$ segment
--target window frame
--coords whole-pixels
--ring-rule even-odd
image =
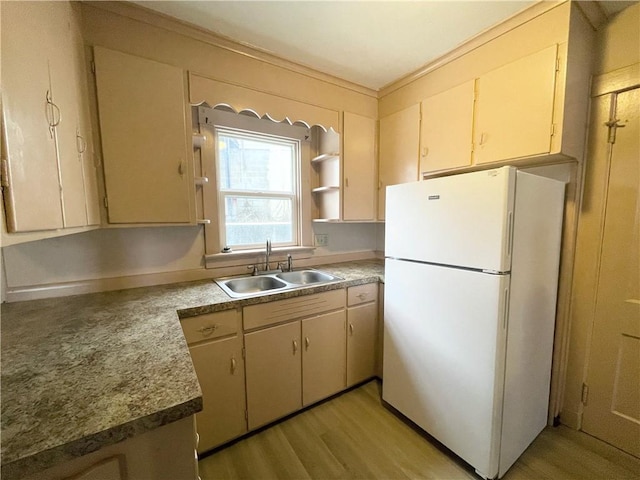
[[[272,243],[273,247],[287,247],[300,245],[300,217],[299,213],[301,200],[300,190],[301,178],[301,165],[300,140],[293,138],[219,125],[214,125],[215,162],[217,182],[218,202],[218,214],[219,240],[221,245],[239,250],[249,250],[262,247],[263,242],[239,245],[228,245],[226,231],[226,198],[236,196],[252,198],[279,198],[291,200],[292,241]],[[268,191],[223,189],[220,180],[221,163],[219,159],[219,138],[221,134],[235,135],[241,138],[248,139],[263,140],[292,146],[294,155],[292,169],[293,188],[291,192]]]
[[[291,125],[286,120],[280,123],[267,117],[261,118],[249,111],[238,113],[225,106],[212,107],[201,105],[192,108],[192,121],[198,138],[194,142],[194,161],[195,175],[199,186],[196,190],[196,204],[198,223],[203,224],[205,251],[204,263],[206,268],[218,268],[229,267],[256,262],[264,253],[264,244],[254,249],[223,250],[223,245],[219,231],[220,216],[216,161],[215,156],[215,127],[234,128],[251,132],[253,131],[280,137],[296,139],[300,141],[299,183],[298,216],[298,245],[278,247],[274,254],[282,253],[286,259],[286,253],[292,253],[296,259],[307,258],[314,251],[312,222],[314,202],[311,191],[311,160],[313,152],[311,127],[298,123]]]

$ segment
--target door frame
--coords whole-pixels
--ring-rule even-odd
[[[581,429],[583,412],[582,393],[587,377],[591,341],[595,316],[595,309],[598,274],[600,267],[600,249],[603,240],[605,215],[611,152],[610,144],[606,143],[606,148],[593,144],[605,122],[609,121],[610,110],[598,113],[598,102],[607,102],[602,97],[608,97],[610,103],[613,95],[629,90],[640,87],[640,62],[626,67],[593,77],[591,96],[591,109],[584,167],[581,185],[579,219],[575,245],[575,259],[569,310],[569,322],[564,333],[565,339],[559,358],[559,367],[563,380],[564,387],[559,393],[557,400],[561,410],[561,422],[574,429]]]

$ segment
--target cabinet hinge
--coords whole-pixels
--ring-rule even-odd
[[[105,196],[103,199],[103,201],[104,207],[108,209],[108,198]]]
[[[589,386],[585,383],[583,383],[582,387],[581,400],[582,404],[586,406],[588,404]]]
[[[7,159],[1,159],[0,162],[0,186],[3,187],[8,187],[10,186],[9,182],[8,171],[8,163]]]
[[[553,123],[551,125],[551,136],[554,136],[556,133],[556,125],[557,124]]]
[[[560,71],[560,57],[557,57],[556,60],[555,71],[558,72]]]

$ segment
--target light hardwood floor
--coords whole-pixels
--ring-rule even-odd
[[[199,462],[201,480],[228,479],[394,479],[417,478],[440,479],[479,479],[473,469],[425,435],[417,431],[381,404],[379,381],[372,381],[217,451]],[[531,479],[640,479],[640,460],[585,434],[561,426],[545,429],[505,476],[504,480]]]

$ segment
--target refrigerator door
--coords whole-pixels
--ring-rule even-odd
[[[516,176],[516,169],[512,167],[503,167],[498,169],[432,179],[387,187],[386,200],[385,255],[389,257],[500,272],[509,272],[511,261],[511,235]]]
[[[497,275],[433,265],[387,259],[385,269],[384,340],[384,366],[383,399],[394,407],[474,467],[485,478],[494,478],[498,472],[504,372],[504,365],[509,275]]]

